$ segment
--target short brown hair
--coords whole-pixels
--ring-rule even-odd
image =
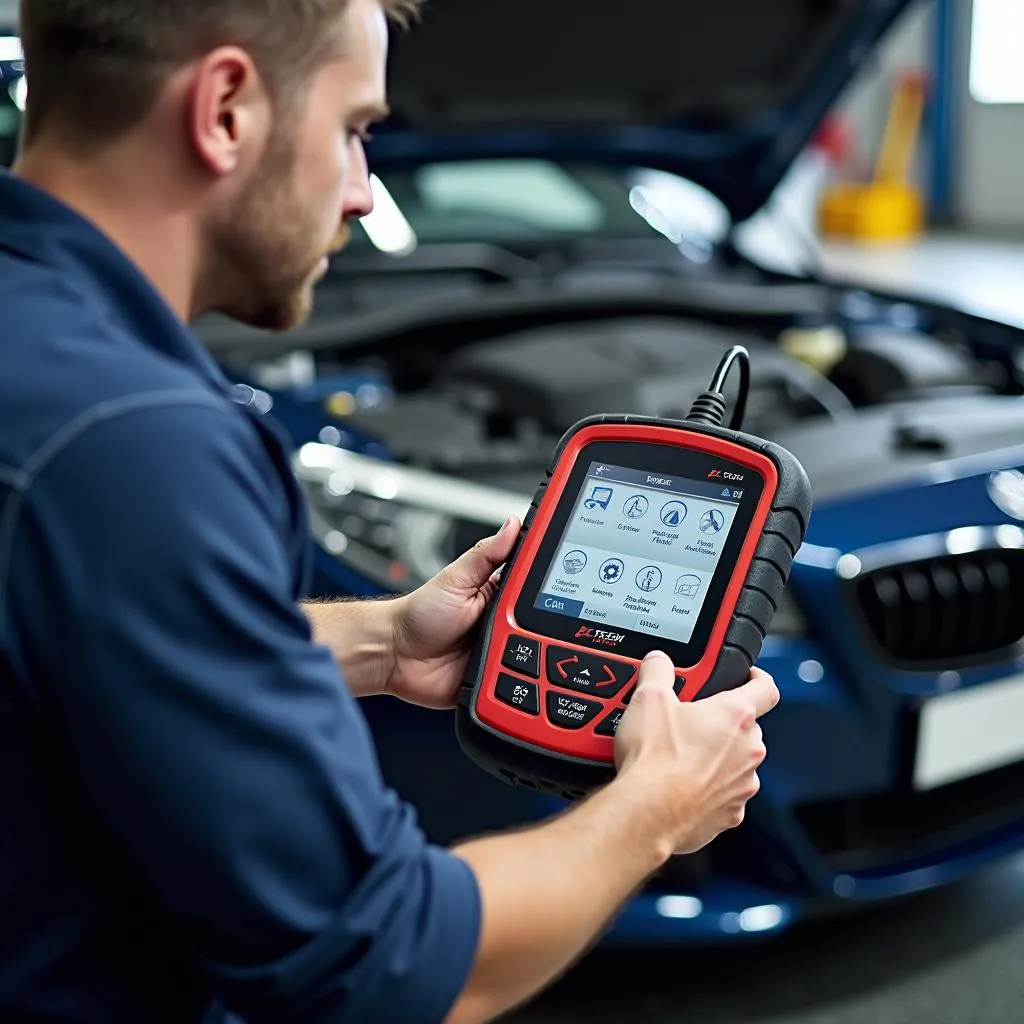
[[[56,121],[80,143],[100,143],[119,137],[148,114],[164,82],[176,68],[220,44],[234,44],[249,51],[276,101],[284,98],[294,87],[300,87],[337,48],[336,27],[350,0],[144,0],[21,0],[19,32],[24,50],[28,96],[22,129],[22,145],[29,145],[48,122]],[[390,19],[404,25],[417,11],[422,0],[379,0]]]

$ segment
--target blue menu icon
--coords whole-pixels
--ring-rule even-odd
[[[666,504],[662,507],[660,515],[661,521],[664,525],[671,528],[678,527],[682,521],[686,518],[687,512],[687,507],[683,502],[677,501],[673,501]]]

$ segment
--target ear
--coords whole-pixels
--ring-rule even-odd
[[[217,176],[229,174],[245,161],[247,154],[262,150],[270,125],[271,109],[269,97],[252,59],[245,51],[235,47],[221,47],[205,55],[198,64],[192,79],[187,115],[189,132],[197,158],[208,171]]]

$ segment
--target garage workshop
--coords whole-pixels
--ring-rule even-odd
[[[1024,1017],[1024,43],[1020,0],[589,0],[0,0],[0,1022],[15,1024],[468,1024],[499,1019],[524,1024],[1020,1024]]]

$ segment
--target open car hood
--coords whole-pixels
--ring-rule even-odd
[[[735,222],[745,220],[764,204],[849,81],[910,0],[637,0],[624,4],[616,0],[428,0],[419,26],[393,36],[390,72],[391,119],[378,132],[369,154],[375,168],[479,157],[529,157],[617,163],[669,171],[705,187],[723,202]]]

